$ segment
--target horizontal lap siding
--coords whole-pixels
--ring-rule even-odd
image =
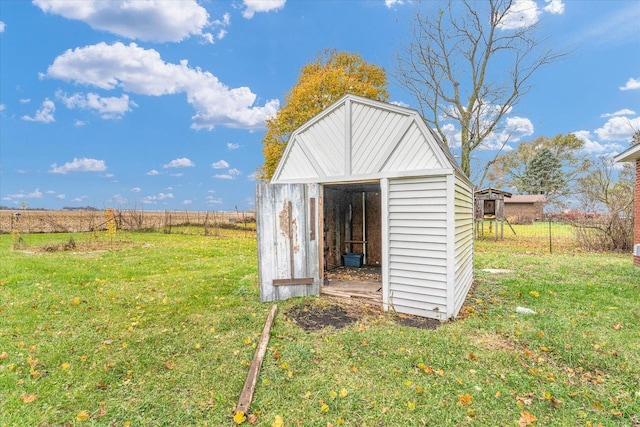
[[[446,312],[447,257],[446,202],[446,176],[399,179],[389,180],[389,293],[391,305],[397,312],[432,317],[443,317]]]
[[[456,315],[462,306],[473,281],[473,199],[471,190],[463,183],[458,179],[455,188],[455,285],[454,310]]]

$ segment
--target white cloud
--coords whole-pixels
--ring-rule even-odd
[[[541,8],[535,0],[515,0],[512,4],[510,8],[504,16],[498,27],[503,30],[513,30],[522,28],[526,28],[535,24],[539,21],[543,13],[560,14],[564,14],[564,5],[563,0],[544,0],[547,5]]]
[[[33,3],[45,12],[60,15],[66,18],[83,21],[95,29],[105,31],[131,39],[156,42],[179,42],[191,36],[199,36],[210,42],[214,41],[213,36],[202,31],[209,26],[209,15],[206,9],[198,4],[197,0],[148,0],[142,1],[112,0],[108,1],[96,0],[71,1],[67,0],[34,0]]]
[[[237,169],[233,168],[228,170],[226,174],[219,174],[213,175],[213,178],[222,179],[232,180],[241,175],[241,171]]]
[[[221,204],[223,203],[223,199],[221,198],[216,198],[212,196],[207,196],[205,199],[207,205]]]
[[[0,104],[0,112],[5,110],[6,109],[6,105],[4,104]]]
[[[546,0],[544,1],[548,4],[543,9],[547,12],[551,13],[552,14],[563,14],[564,12],[565,4],[564,6],[563,0]]]
[[[27,104],[31,102],[31,99],[27,98],[22,98],[19,100],[20,104],[24,104],[23,105]]]
[[[590,132],[585,130],[581,130],[572,133],[583,142],[582,151],[588,154],[604,154],[602,153],[621,151],[622,146],[618,144],[614,143],[603,144],[593,139],[593,138]]]
[[[158,175],[161,173],[154,169],[153,169],[148,172],[147,173],[148,176],[153,176]]]
[[[603,127],[599,128],[594,131],[599,138],[604,141],[629,141],[636,130],[640,129],[640,117],[631,118],[619,116],[610,118]]]
[[[192,120],[191,128],[211,130],[218,125],[234,128],[258,130],[263,128],[265,120],[276,114],[280,102],[276,99],[267,101],[264,106],[253,106],[257,96],[247,87],[240,87],[231,89],[222,83],[212,74],[199,68],[190,68],[186,59],[177,64],[164,62],[156,50],[142,48],[133,43],[126,45],[119,42],[111,45],[104,43],[68,50],[56,58],[42,77],[48,77],[96,87],[106,90],[120,88],[127,92],[150,96],[157,96],[184,93],[195,110]]]
[[[498,26],[498,28],[505,30],[510,30],[528,27],[538,22],[541,12],[539,11],[537,3],[533,0],[516,0],[514,2]]]
[[[184,205],[191,205],[193,203],[192,200],[185,200],[181,203]]]
[[[486,150],[510,150],[513,148],[507,144],[512,143],[516,143],[522,140],[524,137],[533,135],[534,131],[534,127],[531,121],[527,118],[515,116],[511,117],[507,117],[504,121],[504,128],[498,132],[493,133],[486,138],[479,147],[479,149]]]
[[[0,21],[0,33],[4,32],[6,27],[4,22],[2,21]]]
[[[229,167],[229,163],[224,160],[219,160],[219,161],[212,163],[211,166],[214,169],[224,169]]]
[[[233,180],[234,178],[232,175],[228,174],[217,174],[212,176],[213,178],[220,179]]]
[[[158,201],[162,201],[168,199],[173,199],[174,195],[171,193],[159,193],[158,195],[150,196],[145,197],[141,200],[143,204],[157,204]]]
[[[249,181],[257,181],[257,174],[258,173],[254,172],[246,176]]]
[[[19,193],[11,194],[10,194],[5,197],[3,197],[3,200],[7,200],[8,201],[18,199],[38,199],[43,198],[43,194],[39,189],[35,189],[35,190],[30,192],[26,192],[22,190],[21,189]]]
[[[267,12],[282,9],[287,1],[285,0],[242,0],[246,8],[243,13],[243,17],[249,19],[253,17],[256,12]]]
[[[61,100],[66,107],[70,109],[76,108],[95,111],[102,119],[120,119],[127,112],[132,111],[130,107],[137,107],[136,103],[129,100],[129,96],[124,94],[120,97],[102,97],[97,94],[93,93],[84,94],[78,93],[68,96],[61,91],[56,91],[56,97]]]
[[[240,146],[240,144],[236,143],[227,143],[226,145],[228,150],[235,150],[239,148]]]
[[[87,122],[80,120],[75,120],[74,125],[74,126],[79,127],[85,126],[87,123]]]
[[[637,79],[633,78],[629,78],[629,79],[624,86],[619,87],[619,89],[624,91],[627,90],[631,90],[640,89],[640,78]]]
[[[396,5],[402,5],[404,4],[404,0],[385,0],[385,4],[387,8],[391,8]]]
[[[64,194],[59,194],[55,196],[57,199],[64,200],[66,197],[66,195]]]
[[[589,46],[589,50],[597,47],[608,46],[612,44],[626,44],[631,40],[637,40],[637,28],[640,21],[640,3],[631,1],[629,2],[620,2],[616,8],[610,8],[612,12],[599,15],[596,22],[584,27],[583,31],[575,34],[572,38],[573,43],[579,43],[580,45]]]
[[[100,172],[105,171],[107,167],[104,160],[100,160],[87,158],[74,158],[72,162],[67,162],[61,166],[59,166],[55,163],[51,165],[50,173],[65,174],[71,172]]]
[[[395,105],[406,108],[410,108],[410,105],[404,102],[400,101],[391,101],[393,102],[389,102],[393,105]]]
[[[451,148],[459,148],[461,145],[461,132],[456,128],[454,124],[448,123],[441,126],[441,131],[445,134],[447,141],[448,146]]]
[[[628,109],[623,109],[617,111],[613,113],[607,113],[601,114],[600,118],[601,117],[604,118],[620,116],[632,115],[636,115],[635,111]]]
[[[135,187],[133,188],[129,191],[136,193],[137,193],[141,192],[141,188],[139,187]]]
[[[30,116],[24,115],[22,118],[23,120],[28,121],[46,123],[54,122],[55,120],[53,115],[55,111],[55,103],[47,98],[43,102],[41,107],[34,116]]]
[[[177,158],[164,165],[163,164],[163,168],[179,168],[190,167],[194,167],[195,165],[190,159],[186,158]]]
[[[79,203],[84,201],[87,197],[88,196],[84,195],[75,198],[70,201],[75,202]]]

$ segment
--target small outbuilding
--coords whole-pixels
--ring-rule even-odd
[[[546,196],[541,194],[531,195],[523,195],[513,194],[512,196],[504,200],[504,216],[511,224],[530,224],[536,221],[542,220],[544,208],[546,201]]]
[[[385,310],[431,318],[448,319],[457,315],[471,286],[473,278],[473,187],[445,146],[415,110],[352,95],[346,95],[293,132],[271,182],[257,184],[256,193],[260,295],[262,302],[319,294],[327,271],[342,265],[362,265],[380,269],[382,301]]]
[[[640,144],[636,144],[615,157],[615,162],[631,162],[635,163],[635,169],[636,173],[635,178],[634,203],[634,235],[633,258],[635,266],[640,267]]]
[[[505,219],[505,198],[513,197],[511,193],[493,188],[485,188],[475,192],[474,196],[475,204],[474,216],[476,220],[485,220],[483,219],[502,221]]]

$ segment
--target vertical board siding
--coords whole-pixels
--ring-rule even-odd
[[[454,314],[456,316],[462,306],[473,281],[473,194],[472,189],[458,178],[455,185],[455,284],[454,309]]]
[[[256,187],[256,193],[258,244],[258,259],[260,286],[260,297],[262,302],[288,299],[292,297],[315,295],[319,294],[319,284],[318,239],[310,240],[310,218],[318,219],[318,212],[310,215],[309,197],[317,198],[319,194],[318,184],[275,184],[259,183]],[[273,286],[273,280],[279,279],[310,278],[315,282],[311,285],[295,285]],[[315,203],[316,210],[319,203]]]
[[[389,301],[391,308],[401,313],[411,314],[435,318],[445,318],[447,305],[446,293],[447,273],[446,186],[446,177],[442,176],[429,177],[389,179],[388,204],[389,238]]]

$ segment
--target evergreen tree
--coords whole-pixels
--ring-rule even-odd
[[[567,185],[566,177],[562,170],[562,163],[554,153],[549,148],[542,148],[531,160],[525,168],[524,174],[518,186],[518,190],[524,194],[542,194],[547,195],[551,198],[556,195],[562,193]]]

